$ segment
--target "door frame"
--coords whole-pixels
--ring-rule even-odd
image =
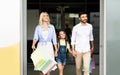
[[[100,62],[99,61],[100,65],[98,66],[100,66],[99,70],[99,74],[102,75],[106,75],[106,0],[100,0],[100,47],[99,45],[100,49],[100,60],[99,58]]]
[[[21,40],[20,38],[21,42],[21,52],[20,53],[21,57],[20,55],[21,59],[20,57],[21,65],[20,63],[21,68],[20,66],[21,74],[19,75],[27,75],[27,13],[26,15],[27,11],[27,0],[21,0],[21,8],[20,6],[21,11],[19,12],[21,12],[20,16],[21,16],[20,20],[21,26],[20,30],[21,28],[21,34],[20,32],[21,36]],[[99,58],[100,62],[99,61],[100,65],[99,70],[99,75],[106,75],[106,16],[105,18],[106,12],[106,1],[104,0],[100,0],[100,60]]]
[[[20,24],[21,24],[20,28],[21,34],[20,32],[21,38],[20,37],[21,42],[20,40],[21,43],[20,44],[21,48],[19,49],[21,49],[20,54],[21,55],[20,58],[21,56],[20,61],[21,61],[20,64],[20,68],[21,72],[20,70],[20,75],[27,75],[27,0],[20,0],[20,6],[21,4],[20,9]]]

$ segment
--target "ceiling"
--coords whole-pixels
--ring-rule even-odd
[[[81,11],[94,12],[99,12],[100,3],[99,0],[27,0],[27,9],[38,9],[42,11],[53,12],[61,12],[57,9],[60,7],[64,7],[63,8],[65,7],[65,12],[75,12],[73,13],[77,12],[76,13]]]

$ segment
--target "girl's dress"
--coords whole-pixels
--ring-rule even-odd
[[[66,55],[67,43],[65,40],[64,43],[66,44],[62,45],[61,46],[61,41],[59,41],[58,46],[59,46],[58,51],[58,55],[55,59],[57,63],[60,63],[64,65],[66,64]]]

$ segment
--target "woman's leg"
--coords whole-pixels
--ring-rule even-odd
[[[40,70],[40,75],[45,75],[41,72]],[[46,73],[48,74],[44,74],[46,75],[50,75],[50,72]]]
[[[45,75],[41,72],[40,70],[40,75]]]
[[[49,72],[45,75],[50,75],[50,72]]]

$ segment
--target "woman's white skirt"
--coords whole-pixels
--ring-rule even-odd
[[[50,42],[46,42],[48,43],[38,43],[37,48],[40,49],[44,50],[45,54],[45,56],[47,56],[54,61],[55,61],[54,52],[53,48],[53,44]],[[56,66],[51,69],[54,70],[57,68],[57,67]],[[34,70],[39,70],[39,69],[35,67]]]

